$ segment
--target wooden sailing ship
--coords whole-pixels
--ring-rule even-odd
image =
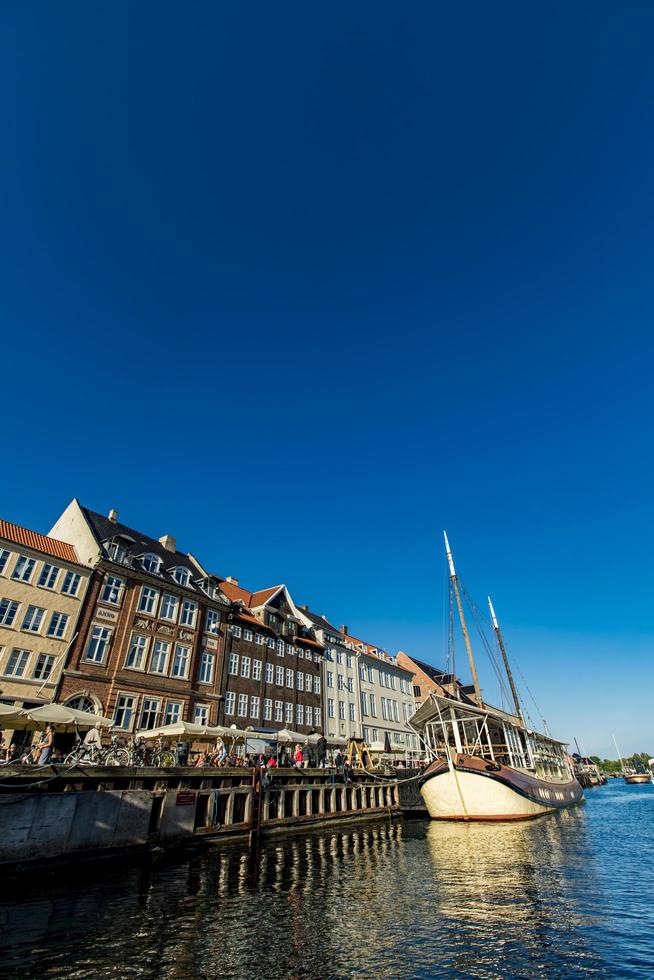
[[[650,773],[645,771],[643,766],[643,772],[638,772],[634,767],[625,766],[617,741],[614,734],[613,739],[619,759],[621,767],[621,772],[625,783],[630,784],[644,784],[650,782]]]
[[[583,791],[573,772],[565,743],[527,727],[510,667],[502,634],[489,596],[489,607],[493,628],[509,683],[514,711],[508,712],[486,703],[483,698],[465,617],[459,584],[449,543],[445,533],[445,544],[452,592],[456,605],[473,682],[471,690],[455,684],[441,694],[432,693],[410,722],[423,741],[433,759],[420,779],[420,791],[430,815],[434,819],[471,821],[528,819],[578,803],[583,797]]]

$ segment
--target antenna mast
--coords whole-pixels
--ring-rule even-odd
[[[444,538],[447,558],[449,567],[450,579],[455,595],[462,631],[467,652],[477,702],[479,706],[483,706],[482,693],[477,672],[467,627],[464,615],[463,607],[458,586],[458,579],[456,573],[451,550],[446,532],[444,530]]]
[[[510,667],[503,639],[494,609],[490,596],[488,596],[488,602],[493,628],[497,638],[499,647],[503,660],[510,686],[517,715],[524,724],[524,720],[516,688]]]

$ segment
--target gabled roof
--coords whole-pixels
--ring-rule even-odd
[[[0,537],[17,544],[75,564],[80,564],[75,548],[70,544],[49,536],[41,534],[10,522],[0,519]]]
[[[444,671],[414,657],[409,655],[402,651],[404,657],[417,667],[421,671],[431,680],[439,684],[447,682],[447,678],[452,676],[445,673]]]
[[[128,555],[132,558],[138,558],[147,553],[156,555],[162,562],[161,572],[153,576],[180,588],[169,570],[181,566],[190,572],[190,584],[184,587],[199,591],[193,581],[203,576],[198,567],[189,556],[179,551],[172,551],[164,547],[160,541],[126,525],[112,520],[87,508],[81,508],[100,546],[116,537],[121,537],[125,543]],[[108,553],[103,546],[104,555],[108,558]]]
[[[337,637],[343,637],[338,628],[325,619],[325,618],[314,613],[306,606],[299,606],[298,609],[318,628],[324,631],[332,633]]]

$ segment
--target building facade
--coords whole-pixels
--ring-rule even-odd
[[[172,535],[153,538],[118,522],[118,513],[112,510],[107,517],[84,508],[74,499],[50,532],[73,545],[82,561],[94,570],[78,633],[61,679],[58,701],[113,717],[115,729],[128,732],[183,720],[212,725],[218,722],[227,624],[231,606],[218,581],[207,573],[193,556],[178,551]]]
[[[432,692],[441,695],[456,695],[457,691],[469,694],[470,688],[462,686],[455,676],[418,659],[411,657],[400,650],[397,655],[397,663],[413,675],[413,687],[416,712],[427,699]]]
[[[313,628],[307,624],[284,584],[254,592],[246,591],[234,577],[220,580],[220,588],[233,604],[227,644],[223,685],[225,696],[221,719],[223,724],[269,732],[286,728],[304,734],[324,731],[322,668],[324,649]]]
[[[0,700],[5,703],[31,707],[52,701],[68,652],[77,634],[79,620],[91,573],[89,568],[79,562],[76,551],[70,543],[0,520]]]

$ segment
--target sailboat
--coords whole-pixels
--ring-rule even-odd
[[[621,767],[621,773],[626,784],[643,784],[650,781],[650,774],[644,770],[640,772],[633,768],[625,765],[614,734],[613,739],[619,759]]]
[[[469,689],[456,683],[442,686],[442,693],[432,693],[411,720],[411,726],[423,740],[433,759],[419,781],[420,792],[432,819],[469,821],[516,820],[532,818],[579,803],[583,798],[583,791],[573,772],[565,743],[527,727],[509,663],[503,638],[490,596],[488,601],[492,625],[509,683],[514,711],[504,711],[485,702],[480,685],[452,554],[446,532],[444,535],[451,591],[455,600],[473,682]]]

